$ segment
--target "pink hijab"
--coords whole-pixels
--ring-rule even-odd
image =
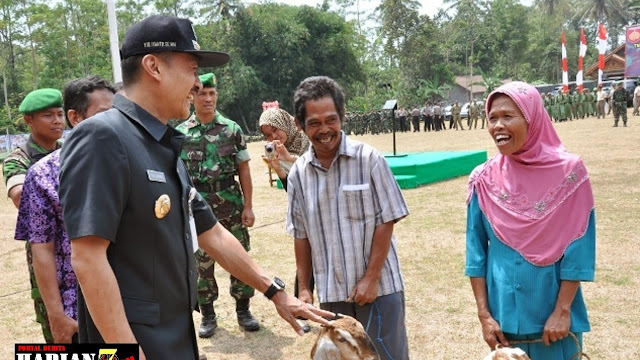
[[[528,123],[527,137],[522,148],[512,155],[499,154],[474,169],[469,180],[467,204],[470,200],[473,192],[477,194],[481,210],[491,225],[498,239],[521,254],[529,262],[538,266],[546,266],[557,262],[571,243],[584,235],[587,229],[590,213],[594,206],[594,200],[588,173],[580,157],[570,153],[563,146],[555,130],[538,91],[531,85],[521,82],[513,82],[501,86],[490,94],[486,102],[486,111],[489,112],[493,99],[499,94],[506,94],[516,103]]]

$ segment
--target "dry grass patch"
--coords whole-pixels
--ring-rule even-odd
[[[640,359],[637,341],[640,337],[640,258],[636,255],[640,246],[640,226],[637,219],[640,212],[640,162],[638,117],[630,117],[629,128],[613,128],[611,115],[606,120],[590,119],[558,124],[556,128],[568,150],[582,155],[590,172],[596,201],[598,240],[596,282],[583,284],[583,289],[592,324],[592,332],[585,335],[585,351],[594,359]],[[466,177],[404,191],[411,214],[395,226],[406,285],[407,323],[412,359],[479,359],[489,352],[482,340],[474,302],[468,280],[464,275],[464,238],[466,219]],[[273,306],[259,293],[252,301],[252,310],[264,328],[256,333],[242,333],[236,322],[233,302],[228,294],[228,273],[218,268],[216,274],[221,289],[216,308],[219,318],[219,329],[212,339],[198,339],[200,348],[212,359],[244,360],[307,359],[319,328],[315,325],[311,333],[299,338],[275,313]],[[0,262],[5,274],[0,280],[0,359],[12,359],[14,342],[37,342],[42,340],[38,325],[34,322],[33,307],[29,297],[23,244],[13,241],[16,211],[9,199],[0,201]],[[251,232],[252,255],[269,273],[280,276],[292,289],[295,269],[292,238],[283,231],[287,203],[285,191],[269,187],[265,166],[259,159],[263,143],[251,143],[249,149],[254,160],[251,164],[254,188],[254,209],[257,220]],[[397,133],[398,152],[468,150],[486,149],[491,157],[495,150],[486,130],[448,131],[436,133]],[[392,136],[388,134],[354,137],[388,153],[392,151]],[[199,325],[200,315],[196,313],[193,320]]]

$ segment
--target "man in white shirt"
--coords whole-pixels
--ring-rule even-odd
[[[381,359],[409,360],[405,321],[404,287],[398,256],[396,239],[393,233],[394,224],[409,214],[404,197],[384,157],[369,145],[351,139],[340,129],[345,117],[345,103],[343,90],[335,81],[325,76],[306,78],[297,88],[293,98],[296,121],[311,141],[311,148],[296,161],[288,175],[288,189],[289,207],[287,219],[287,230],[294,238],[300,300],[309,303],[313,302],[313,296],[307,285],[313,271],[321,309],[352,316],[361,322],[372,339]]]
[[[635,116],[640,115],[639,111],[640,101],[640,84],[637,84],[637,85],[634,91],[633,104],[633,109],[634,107],[633,114]]]

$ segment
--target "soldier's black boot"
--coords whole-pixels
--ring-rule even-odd
[[[212,304],[208,304],[206,305],[200,305],[200,309],[202,317],[201,324],[198,333],[199,337],[204,338],[209,338],[214,335],[215,331],[217,327],[217,320],[215,312]]]
[[[245,331],[252,331],[250,332],[258,331],[260,328],[259,322],[254,318],[249,309],[249,299],[241,299],[236,301],[236,311],[237,315],[238,323]]]

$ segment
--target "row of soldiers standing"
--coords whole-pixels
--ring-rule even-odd
[[[549,115],[553,118],[555,122],[559,122],[576,119],[583,119],[590,116],[604,117],[604,114],[597,113],[597,98],[595,93],[592,93],[589,89],[585,89],[581,92],[576,90],[572,94],[568,91],[560,91],[558,96],[554,97],[552,93],[543,93],[542,96],[544,101],[544,105]]]
[[[420,123],[424,122],[424,132],[445,130],[447,128],[444,124],[445,119],[443,106],[439,102],[430,103],[428,102],[422,107],[415,105],[411,111],[410,111],[403,107],[396,111],[396,116],[399,120],[400,126],[400,131],[409,131],[409,120],[413,127],[413,132],[419,132],[421,128]]]
[[[356,135],[390,133],[393,129],[393,120],[392,115],[395,116],[395,122],[396,132],[420,132],[422,122],[424,132],[431,131],[447,130],[446,120],[449,120],[449,129],[459,129],[464,130],[461,120],[461,108],[457,100],[451,107],[451,115],[447,117],[443,106],[439,103],[427,103],[422,107],[415,106],[411,111],[403,107],[397,110],[392,114],[391,110],[379,110],[363,112],[348,112],[346,115],[347,121],[341,125],[345,133]],[[478,124],[478,120],[481,120],[481,129],[484,129],[486,118],[483,101],[477,101],[470,104],[467,119],[467,129],[477,128]]]
[[[373,111],[369,111],[360,113],[350,112],[346,112],[346,122],[342,123],[342,129],[347,134],[361,135],[368,134],[379,134],[392,132],[393,128],[393,122],[391,110],[377,110]],[[396,131],[400,131],[397,123],[396,125]]]
[[[567,90],[559,92],[558,96],[554,97],[552,93],[542,93],[541,95],[544,101],[544,105],[549,115],[553,118],[555,122],[559,122],[576,119],[583,119],[590,116],[596,116],[598,119],[605,116],[605,103],[609,105],[608,114],[613,108],[614,114],[614,127],[616,127],[621,116],[625,127],[627,122],[627,93],[623,86],[623,83],[619,83],[616,89],[606,93],[600,84],[594,93],[587,89],[571,93]]]

